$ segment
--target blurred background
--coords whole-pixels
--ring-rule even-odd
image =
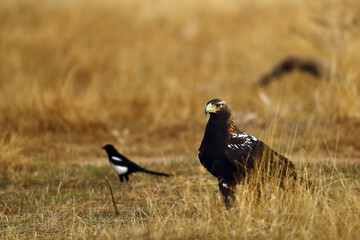
[[[207,120],[204,111],[206,102],[213,98],[222,98],[232,106],[235,121],[239,129],[269,143],[274,148],[296,159],[324,159],[351,160],[360,156],[359,130],[360,122],[360,40],[360,2],[356,0],[321,0],[317,1],[279,0],[184,1],[164,0],[145,1],[139,0],[78,0],[74,1],[38,0],[0,1],[0,160],[4,167],[1,174],[8,177],[25,167],[27,162],[56,161],[88,161],[106,158],[100,147],[106,143],[113,143],[123,154],[138,157],[175,156],[189,155],[197,162],[197,153]],[[318,78],[300,71],[294,71],[280,77],[265,86],[260,86],[258,80],[287,56],[304,56],[319,59],[324,62],[331,74],[326,77]]]

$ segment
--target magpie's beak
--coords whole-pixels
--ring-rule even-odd
[[[105,149],[105,146],[100,147],[103,149]]]
[[[206,106],[205,113],[207,116],[207,113],[215,113],[220,110],[220,109],[216,107],[216,106],[211,103],[210,103]]]

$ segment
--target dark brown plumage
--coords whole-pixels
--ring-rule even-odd
[[[198,152],[198,156],[203,166],[214,176],[218,179],[220,191],[224,198],[225,204],[229,208],[235,199],[235,190],[237,184],[247,179],[252,174],[259,169],[264,172],[271,168],[272,175],[275,175],[281,178],[280,184],[282,187],[284,178],[288,176],[296,180],[297,176],[294,164],[285,157],[273,150],[261,141],[252,136],[242,132],[236,127],[232,119],[230,106],[220,99],[213,99],[207,103],[205,114],[210,113],[210,117],[207,124],[202,142]]]

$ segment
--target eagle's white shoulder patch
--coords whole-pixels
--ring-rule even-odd
[[[244,133],[241,133],[237,134],[232,134],[232,137],[235,138],[245,138],[249,136],[248,134]]]
[[[245,140],[243,143],[236,143],[228,144],[227,147],[233,150],[239,150],[237,149],[243,150],[247,150],[252,149],[252,144],[258,140],[254,137],[245,133],[239,133],[237,134],[233,134],[230,136],[234,139],[239,138],[241,138]]]
[[[245,133],[240,133],[238,134],[232,134],[232,138],[249,138],[254,141],[256,141],[258,140],[254,137]]]
[[[232,149],[233,150],[241,149],[241,144],[228,144],[228,146],[227,144],[228,148]]]

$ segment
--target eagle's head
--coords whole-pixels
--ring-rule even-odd
[[[210,113],[210,115],[215,115],[213,114],[220,115],[225,115],[230,116],[231,114],[231,109],[229,105],[224,101],[220,99],[213,99],[208,102],[207,103],[205,111],[205,114]]]

